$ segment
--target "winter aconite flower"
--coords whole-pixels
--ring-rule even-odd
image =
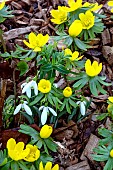
[[[102,9],[102,4],[100,5],[97,4],[99,3],[93,3],[85,2],[82,7],[90,7],[90,9],[88,10],[92,11],[96,11],[100,9],[101,7]]]
[[[26,94],[30,99],[31,97],[31,89],[33,89],[36,96],[38,93],[38,89],[36,81],[33,80],[27,83],[23,83],[21,86],[22,90],[22,93],[26,93]]]
[[[108,6],[112,7],[113,6],[113,0],[111,0],[108,2]],[[111,10],[111,12],[113,12],[113,8]]]
[[[55,116],[57,116],[57,113],[51,108],[47,106],[41,106],[39,109],[40,111],[43,110],[41,116],[41,122],[43,126],[45,124],[47,120],[47,116],[49,113],[50,112]]]
[[[47,93],[50,92],[51,88],[51,84],[49,80],[43,79],[41,79],[38,84],[38,90],[43,93]]]
[[[110,156],[113,157],[113,148],[110,152]]]
[[[68,0],[68,3],[69,7],[63,7],[63,11],[64,10],[68,12],[71,12],[76,10],[80,8],[81,6],[82,8],[82,0],[76,0],[76,3],[75,0]]]
[[[51,126],[45,125],[41,128],[40,133],[40,137],[45,139],[49,137],[50,137],[51,133],[52,135],[53,129]]]
[[[66,87],[63,91],[63,95],[66,97],[70,97],[72,94],[72,89],[70,87]]]
[[[1,1],[3,2],[0,2],[0,10],[2,10],[4,8],[5,4],[5,0]]]
[[[82,26],[83,29],[87,29],[88,30],[94,26],[95,17],[92,12],[88,10],[88,11],[85,12],[85,15],[84,13],[80,13],[79,16]]]
[[[24,158],[25,161],[32,162],[36,161],[40,156],[40,152],[35,144],[34,146],[30,144],[27,144],[26,147],[26,149],[29,149],[30,151],[28,155]]]
[[[79,58],[79,53],[80,52],[76,51],[72,53],[72,51],[71,50],[67,48],[66,50],[65,48],[65,56],[68,55],[72,56],[69,58],[71,61],[76,61],[80,60],[83,56],[80,56]]]
[[[83,28],[82,24],[80,20],[75,20],[70,26],[68,31],[70,36],[72,37],[76,37],[77,36],[81,33]]]
[[[111,97],[108,97],[108,99],[112,104],[113,102],[113,96],[109,96]]]
[[[34,50],[32,51],[38,52],[36,51],[41,51],[41,48],[47,43],[49,39],[49,35],[47,33],[44,37],[42,34],[38,34],[37,36],[32,32],[31,32],[28,37],[29,39],[29,43],[25,40],[23,40],[24,44],[30,48]]]
[[[39,165],[39,170],[59,170],[59,165],[57,163],[52,169],[52,162],[47,162],[45,166],[45,169],[42,162],[42,160]]]
[[[98,64],[98,62],[96,61],[93,62],[91,66],[91,61],[88,59],[85,64],[85,68],[86,72],[87,75],[92,77],[95,76],[96,76],[101,72],[102,68],[102,63]]]
[[[14,111],[14,115],[15,115],[22,109],[24,109],[28,115],[32,115],[32,112],[29,106],[27,104],[29,103],[26,101],[22,101],[22,103],[18,105]]]
[[[29,154],[30,150],[29,148],[24,149],[24,143],[22,142],[18,142],[17,145],[15,139],[11,138],[7,141],[7,144],[8,154],[11,159],[17,161],[23,159]]]
[[[59,10],[51,10],[50,12],[53,18],[54,19],[51,19],[52,22],[56,24],[60,24],[65,22],[67,19],[67,12],[62,10],[61,11],[59,6],[58,9]]]

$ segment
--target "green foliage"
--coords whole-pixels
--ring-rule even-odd
[[[54,143],[52,138],[50,137],[46,139],[42,139],[40,136],[40,133],[31,127],[30,127],[27,125],[20,125],[21,130],[20,128],[19,132],[29,135],[30,137],[31,135],[31,139],[30,144],[32,144],[38,146],[39,149],[43,148],[45,153],[49,155],[49,150],[55,152],[57,151],[57,145]]]

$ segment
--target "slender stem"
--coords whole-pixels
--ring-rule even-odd
[[[15,69],[14,67],[13,73],[13,77],[14,89],[14,107],[16,107],[16,87],[15,74]]]

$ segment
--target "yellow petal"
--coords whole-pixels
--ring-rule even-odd
[[[15,147],[15,150],[22,152],[24,148],[24,142],[18,142]]]
[[[111,10],[112,14],[113,12],[113,7]]]
[[[0,3],[0,10],[2,10],[4,8],[5,4],[5,0],[4,1]]]
[[[51,169],[54,170],[59,170],[59,165],[57,164]]]
[[[65,55],[72,55],[72,51],[71,50],[67,48],[66,50],[65,48]]]
[[[39,170],[44,170],[44,169],[43,165],[42,160],[39,165]]]
[[[42,50],[41,49],[40,47],[39,47],[35,47],[33,51],[37,52]]]
[[[10,150],[14,150],[16,143],[15,139],[11,138],[7,141],[7,149]]]
[[[113,103],[113,97],[108,97],[108,100]]]
[[[24,44],[28,47],[30,48],[34,48],[33,45],[29,44],[26,40],[23,40]]]
[[[47,162],[45,166],[45,170],[51,170],[52,166],[52,162]]]
[[[49,39],[49,35],[47,33],[44,37],[42,34],[38,34],[37,37],[37,45],[38,43],[39,47],[43,47],[48,41]]]
[[[73,37],[74,37],[78,36],[82,31],[82,27],[83,29],[82,24],[80,20],[75,20],[71,25],[69,28],[69,35]]]
[[[37,37],[32,31],[29,35],[29,42],[34,48],[36,45],[36,43]]]
[[[113,1],[109,1],[108,4],[108,6],[113,6]]]

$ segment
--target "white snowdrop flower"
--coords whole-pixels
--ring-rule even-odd
[[[24,83],[21,85],[22,93],[27,93],[25,94],[29,97],[27,98],[31,98],[31,89],[34,89],[34,92],[36,96],[38,93],[38,87],[36,81],[33,80],[27,83]]]
[[[86,101],[79,101],[75,103],[78,104],[80,107],[80,112],[84,117],[86,110],[86,106],[85,108],[86,104]]]
[[[15,115],[22,109],[24,109],[25,110],[27,114],[31,116],[32,114],[32,112],[29,106],[27,105],[28,103],[29,102],[25,101],[24,102],[18,105],[14,111],[13,115],[14,114]]]
[[[54,116],[57,116],[57,113],[51,108],[47,106],[48,107],[44,106],[41,106],[39,109],[39,111],[43,110],[41,116],[41,122],[43,126],[46,122],[47,120],[47,115],[50,111]]]

